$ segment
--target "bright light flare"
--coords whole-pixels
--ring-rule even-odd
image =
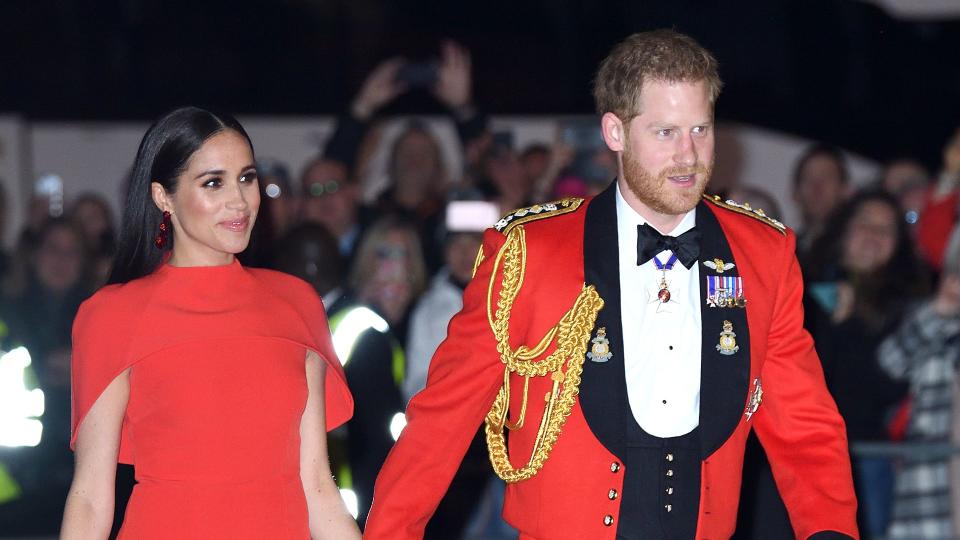
[[[30,355],[26,348],[18,347],[0,356],[0,446],[15,447],[27,446],[31,447],[39,445],[42,435],[42,423],[39,419],[44,413],[44,395],[41,389],[26,389],[25,370],[31,363]]]
[[[342,499],[348,511],[355,520],[359,514],[359,505],[356,493],[350,489],[342,488],[339,490]]]
[[[389,428],[394,441],[397,441],[401,433],[405,427],[407,423],[407,421],[404,413],[398,412],[391,419]]]
[[[343,317],[332,336],[333,343],[335,351],[342,364],[346,366],[358,338],[365,331],[372,328],[382,333],[389,331],[389,325],[383,318],[367,307],[361,306],[353,309]]]

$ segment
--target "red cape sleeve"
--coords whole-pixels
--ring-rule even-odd
[[[137,317],[137,311],[117,301],[114,287],[107,287],[82,304],[74,321],[72,336],[71,375],[72,401],[72,417],[70,447],[74,450],[79,428],[90,409],[108,385],[134,362],[130,350],[131,324]],[[125,419],[122,429],[118,461],[122,463],[133,464],[134,460],[127,424]]]
[[[320,356],[326,364],[325,393],[326,429],[330,431],[343,424],[352,417],[354,404],[352,396],[347,385],[345,374],[342,365],[333,348],[332,338],[324,308],[319,298],[312,288],[308,289],[303,296],[305,300],[301,309],[311,335],[311,342],[306,345]]]
[[[325,405],[326,429],[330,431],[343,424],[352,417],[354,404],[353,399],[348,387],[342,365],[335,352],[325,310],[320,298],[311,285],[293,276],[269,270],[251,269],[266,287],[293,307],[302,319],[307,335],[303,335],[299,329],[288,329],[292,333],[287,337],[316,352],[326,364],[325,389]]]

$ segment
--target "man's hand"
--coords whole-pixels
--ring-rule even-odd
[[[436,98],[456,114],[460,114],[470,108],[472,97],[472,88],[471,58],[469,53],[465,48],[453,41],[448,40],[441,44],[442,57],[438,72],[437,82],[432,90]]]
[[[369,120],[376,111],[399,95],[407,90],[407,84],[397,81],[397,74],[399,70],[406,62],[401,58],[395,57],[387,60],[378,65],[367,77],[351,106],[351,114],[358,120],[364,121]]]

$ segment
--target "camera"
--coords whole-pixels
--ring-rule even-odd
[[[405,83],[411,87],[429,88],[435,85],[438,79],[439,73],[439,62],[435,60],[427,60],[423,61],[411,62],[404,65],[398,70],[396,77],[397,82]]]

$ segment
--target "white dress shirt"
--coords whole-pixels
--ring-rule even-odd
[[[689,270],[678,261],[665,274],[671,298],[665,305],[658,300],[659,285],[664,272],[657,269],[653,259],[637,267],[637,227],[647,222],[625,201],[617,185],[616,200],[618,232],[621,309],[625,373],[629,404],[636,421],[647,433],[659,437],[672,437],[687,434],[699,425],[701,358],[701,325],[699,271],[696,262]],[[687,213],[673,231],[659,231],[669,236],[678,236],[694,227],[696,208]],[[665,264],[671,255],[670,251],[663,251],[656,257]]]

